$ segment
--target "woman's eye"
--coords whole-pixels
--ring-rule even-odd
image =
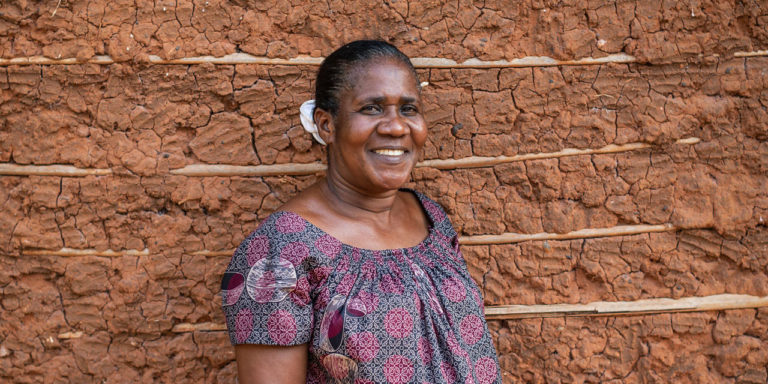
[[[361,107],[361,112],[369,114],[372,114],[380,112],[382,110],[376,105],[367,105],[362,108]]]
[[[415,105],[407,104],[408,105],[403,105],[401,108],[401,112],[406,115],[414,115],[419,113],[418,109]]]

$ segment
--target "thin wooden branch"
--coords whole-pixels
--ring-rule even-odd
[[[462,236],[458,238],[461,245],[481,245],[504,244],[515,243],[527,241],[560,240],[585,239],[587,238],[606,237],[623,236],[647,233],[664,232],[691,228],[679,228],[675,227],[671,224],[651,225],[639,225],[628,225],[605,228],[590,228],[578,230],[566,233],[542,233],[530,234],[506,233],[495,235],[484,235]]]
[[[196,176],[271,176],[294,175],[303,175],[312,174],[324,171],[327,165],[320,163],[290,163],[288,164],[260,165],[250,166],[246,166],[215,164],[192,164],[179,169],[170,170],[170,173],[175,175]]]
[[[689,297],[677,299],[665,298],[646,299],[634,301],[602,302],[594,302],[586,304],[513,305],[499,306],[489,306],[485,308],[485,315],[488,320],[565,317],[624,316],[654,315],[658,314],[732,310],[737,309],[752,309],[768,306],[768,296],[762,297],[738,294],[721,294],[703,297]],[[195,332],[202,331],[209,332],[226,331],[226,325],[221,323],[206,322],[204,323],[181,323],[174,326],[171,332],[178,333]],[[60,333],[58,339],[75,339],[84,336],[82,331]]]
[[[57,4],[51,15],[51,17],[54,17],[61,4],[61,0],[58,0]]]
[[[115,62],[110,56],[102,55],[96,55],[85,61],[78,60],[77,58],[51,58],[40,56],[23,57],[6,59],[0,58],[0,67],[4,66],[19,65],[64,65],[87,64],[96,64],[103,65],[114,64]]]
[[[768,50],[757,50],[759,51],[745,52],[738,52],[734,53],[735,58],[736,57],[751,57],[768,56]]]
[[[224,324],[209,322],[203,323],[181,323],[176,325],[172,328],[172,332],[179,333],[191,332],[200,331],[223,331],[227,329],[226,325]]]
[[[485,235],[463,236],[459,237],[460,245],[484,245],[516,243],[526,241],[563,240],[584,239],[602,237],[625,236],[646,233],[662,232],[693,228],[678,228],[669,223],[659,225],[636,225],[618,226],[606,228],[588,228],[561,234],[557,233],[542,233],[530,234],[506,233],[495,235]],[[106,250],[62,248],[58,250],[44,250],[38,249],[21,251],[23,255],[42,256],[80,257],[87,256],[113,257],[130,256],[146,256],[150,254],[148,249],[140,250],[124,250],[120,251]],[[225,250],[202,250],[193,252],[190,254],[213,257],[222,256],[230,256],[234,253],[235,249]]]
[[[507,233],[496,235],[486,235],[460,236],[459,241],[461,245],[481,245],[504,244],[515,243],[527,241],[562,240],[585,239],[589,238],[623,236],[633,235],[647,233],[663,232],[687,229],[703,229],[701,228],[681,228],[675,227],[671,224],[663,224],[659,225],[636,225],[620,226],[605,228],[589,228],[562,234],[554,233],[521,234],[517,233]],[[229,257],[233,255],[235,248],[224,250],[204,250],[193,252],[192,255],[199,255],[211,257],[215,257],[224,256]]]
[[[631,143],[622,145],[611,144],[598,149],[579,149],[567,148],[557,152],[524,154],[513,156],[484,157],[474,156],[457,159],[442,159],[426,160],[419,163],[415,166],[419,168],[426,167],[446,170],[453,169],[488,167],[500,164],[530,160],[555,158],[584,155],[617,153],[650,148],[652,144],[642,143]],[[262,176],[301,175],[314,174],[325,170],[327,165],[320,163],[288,163],[284,164],[245,166],[214,164],[195,164],[186,166],[182,168],[171,170],[171,174],[201,177],[218,176]],[[694,144],[701,142],[699,138],[693,137],[679,140],[675,144]]]
[[[220,250],[216,251],[212,250],[204,250],[193,252],[192,255],[198,255],[211,257],[222,256],[232,256],[235,250],[236,249],[231,249],[229,250]]]
[[[477,156],[455,159],[436,159],[419,162],[416,166],[420,168],[425,167],[445,170],[489,167],[501,164],[522,161],[584,155],[618,153],[649,148],[653,145],[646,143],[630,143],[621,145],[610,144],[596,149],[581,149],[567,148],[557,152],[535,153],[507,156],[485,157]],[[170,171],[170,174],[199,177],[222,176],[249,176],[254,177],[292,175],[306,175],[322,172],[326,169],[326,165],[321,163],[289,163],[283,164],[245,166],[221,164],[194,164]],[[6,175],[29,176],[33,175],[50,176],[79,177],[91,175],[112,175],[112,169],[80,168],[68,165],[24,165],[0,163],[0,175]],[[678,140],[675,144],[695,144],[700,142],[700,138],[692,137]]]
[[[631,63],[637,61],[634,57],[623,53],[619,53],[597,58],[590,57],[570,60],[558,60],[544,56],[531,56],[510,60],[486,61],[474,58],[459,63],[454,60],[445,58],[429,58],[421,57],[411,59],[416,68],[493,68],[566,66],[581,65],[597,65],[609,63]],[[173,59],[164,59],[156,55],[148,55],[147,62],[151,64],[164,65],[196,65],[206,63],[221,65],[253,64],[260,65],[320,66],[324,57],[317,57],[301,56],[293,58],[274,58],[254,56],[246,53],[233,53],[222,57],[206,56],[189,57]],[[41,56],[26,57],[6,59],[0,59],[0,66],[17,65],[68,65],[89,63],[94,64],[112,64],[117,62],[109,56],[99,55],[85,61],[79,61],[75,58],[54,59]]]
[[[58,339],[64,340],[67,339],[77,339],[82,337],[84,332],[80,331],[75,331],[73,332],[67,332],[61,333],[57,335]]]
[[[689,297],[677,299],[663,298],[648,299],[633,301],[607,302],[596,302],[585,304],[520,305],[496,306],[485,307],[486,319],[513,319],[559,317],[568,316],[608,316],[641,315],[705,311],[715,311],[764,307],[768,306],[768,296],[763,297],[735,294],[722,294],[704,297]]]
[[[634,301],[604,302],[596,302],[585,304],[516,305],[500,306],[489,306],[485,308],[486,318],[490,320],[563,317],[653,315],[657,314],[731,310],[736,309],[748,309],[764,307],[768,306],[768,296],[764,297],[736,294],[722,294],[703,297],[689,297],[677,299],[665,298],[646,299]],[[225,324],[213,323],[208,322],[195,324],[187,323],[176,324],[171,331],[178,333],[202,331],[223,331],[227,329]]]
[[[596,65],[610,63],[632,63],[638,60],[634,57],[623,53],[619,53],[597,58],[588,57],[580,59],[568,60],[558,60],[544,56],[531,56],[509,60],[486,61],[472,58],[460,63],[450,59],[440,58],[415,58],[411,60],[416,68],[513,68],[536,67],[565,66]]]
[[[111,257],[134,256],[149,256],[149,249],[139,250],[132,250],[134,249],[116,251],[114,250],[104,250],[102,251],[94,249],[82,249],[62,248],[58,250],[43,250],[39,249],[29,250],[23,250],[22,255],[41,256],[52,256],[75,257],[88,256]]]
[[[591,57],[568,60],[558,60],[544,56],[530,56],[509,60],[503,60],[487,61],[474,58],[459,62],[446,58],[435,58],[421,57],[411,59],[416,68],[516,68],[562,66],[598,65],[610,63],[632,63],[637,62],[636,57],[623,53],[618,53],[598,58]],[[207,63],[222,65],[252,64],[261,65],[319,66],[324,58],[320,57],[299,56],[294,58],[274,58],[254,56],[246,53],[234,53],[220,57],[208,56],[189,57],[173,59],[164,59],[156,55],[148,55],[146,60],[148,64],[165,65],[197,65]],[[73,58],[50,58],[42,56],[38,56],[11,58],[0,58],[0,66],[21,65],[59,65],[92,64],[107,65],[119,62],[106,55],[98,55],[84,61]],[[748,52],[735,52],[733,57],[755,57],[768,55],[768,49]]]
[[[457,159],[444,159],[426,160],[417,164],[416,167],[429,167],[439,169],[448,169],[471,168],[488,167],[500,164],[507,163],[531,160],[557,158],[571,156],[618,153],[649,148],[653,145],[646,143],[630,143],[621,145],[610,144],[601,148],[593,149],[579,149],[567,148],[557,152],[541,153],[534,153],[511,156],[481,157],[475,156]],[[701,141],[699,138],[693,137],[689,138],[677,140],[675,144],[695,144]]]
[[[33,249],[25,249],[21,251],[22,255],[37,256],[51,256],[74,257],[92,256],[107,257],[138,256],[148,256],[150,253],[148,249],[140,250],[119,250],[121,251],[107,250],[101,251],[93,249],[82,249],[62,248],[57,250]],[[191,255],[197,255],[213,257],[220,256],[232,256],[235,250],[234,248],[229,250],[203,250],[192,252]],[[185,254],[191,254],[186,252],[181,252]]]
[[[602,228],[588,228],[565,233],[542,233],[530,234],[506,233],[495,235],[484,235],[462,236],[458,238],[461,245],[486,245],[515,243],[527,241],[562,240],[585,239],[589,238],[623,236],[649,233],[673,231],[687,229],[702,229],[700,228],[682,228],[676,227],[671,224],[662,224],[658,225],[631,225]],[[58,250],[26,249],[22,251],[22,255],[39,256],[53,256],[74,257],[91,256],[110,257],[133,256],[148,256],[150,253],[148,249],[140,250],[124,250],[118,251],[106,250],[62,248]],[[235,249],[228,249],[224,250],[202,250],[193,252],[189,254],[212,257],[230,256],[234,253]]]
[[[69,165],[24,165],[4,163],[0,163],[0,175],[33,176],[31,175],[45,176],[81,177],[91,175],[107,175],[112,174],[112,169],[86,168],[79,168]]]
[[[220,57],[205,56],[181,58],[177,59],[163,59],[155,55],[149,55],[149,62],[153,64],[170,65],[193,65],[207,63],[222,65],[253,64],[262,65],[320,66],[324,58],[318,57],[301,56],[289,59],[277,58],[259,57],[244,53],[235,53]]]

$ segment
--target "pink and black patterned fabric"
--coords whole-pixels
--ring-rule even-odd
[[[457,234],[440,206],[420,193],[411,191],[416,194],[431,223],[428,237],[418,245],[408,248],[378,251],[362,249],[344,244],[294,213],[282,211],[272,214],[238,247],[223,277],[222,286],[223,305],[232,344],[294,345],[308,343],[310,355],[307,379],[308,383],[473,383],[478,384],[501,383],[497,357],[485,322],[480,292],[468,272],[458,246]]]

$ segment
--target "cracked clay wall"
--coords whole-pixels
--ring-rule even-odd
[[[768,78],[768,4],[764,1],[546,1],[311,1],[185,0],[8,1],[0,5],[0,381],[17,383],[98,382],[233,382],[235,369],[218,296],[220,276],[235,246],[269,213],[322,174],[323,150],[299,127],[298,104],[310,97],[317,61],[346,40],[377,37],[392,41],[417,61],[430,131],[422,165],[414,171],[412,184],[445,206],[459,233],[470,272],[484,292],[485,304],[506,383],[765,383],[768,378]],[[591,302],[601,308],[619,303],[623,308],[596,317]],[[689,299],[710,304],[705,308],[687,305]]]

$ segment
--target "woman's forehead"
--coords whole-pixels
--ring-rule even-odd
[[[419,98],[418,82],[410,68],[400,61],[390,59],[386,61],[381,60],[370,62],[356,69],[349,79],[346,95],[351,96],[355,99],[368,99],[388,97],[394,97],[418,100]]]

